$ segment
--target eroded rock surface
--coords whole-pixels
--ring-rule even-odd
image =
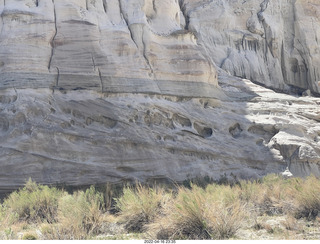
[[[299,97],[280,94],[254,84],[249,81],[221,75],[220,79],[221,89],[226,96],[217,98],[184,98],[173,96],[138,94],[104,94],[94,91],[57,91],[53,93],[50,89],[7,89],[1,91],[0,147],[1,163],[1,171],[0,175],[1,191],[9,190],[23,185],[28,176],[45,184],[64,183],[70,185],[81,185],[128,180],[150,181],[154,180],[171,181],[180,181],[202,175],[218,179],[224,174],[244,178],[258,177],[273,172],[278,173],[284,171],[288,166],[291,173],[296,176],[305,176],[312,173],[320,177],[320,148],[319,99],[311,97]]]
[[[224,174],[229,177],[246,178],[259,177],[271,172],[280,173],[287,169],[295,176],[320,175],[320,98],[309,96],[319,94],[319,26],[319,5],[317,1],[264,1],[154,0],[26,0],[0,0],[0,178],[0,194],[21,187],[29,177],[43,184],[61,183],[75,186],[127,180],[152,181],[179,181],[200,176],[208,176],[218,180]],[[291,94],[277,93],[264,87],[270,88]],[[302,92],[308,96],[299,97]],[[248,78],[261,86],[243,78]]]
[[[233,75],[248,79],[274,89],[288,92],[292,90],[300,92],[310,89],[315,94],[320,94],[320,87],[318,82],[320,78],[320,72],[319,68],[320,62],[319,50],[320,24],[320,4],[318,0],[290,0],[286,1],[268,0],[248,0],[244,1],[222,0],[213,1],[209,0],[182,0],[181,3],[183,11],[189,23],[187,28],[195,33],[199,42],[204,46],[208,54],[217,65]]]
[[[197,43],[194,34],[183,29],[181,25],[183,16],[177,1],[168,0],[164,1],[90,0],[45,0],[35,1],[1,0],[0,5],[1,18],[0,51],[0,88],[46,88],[71,90],[76,89],[90,89],[105,92],[137,92],[161,94],[178,94],[186,96],[210,96],[217,84],[217,75],[214,66],[206,56],[205,52]]]

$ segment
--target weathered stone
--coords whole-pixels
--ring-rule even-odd
[[[179,181],[194,177],[208,176],[218,180],[223,174],[244,178],[259,177],[269,173],[291,172],[293,176],[320,175],[320,99],[312,96],[319,93],[319,22],[319,3],[314,0],[281,1],[269,0],[260,1],[158,0],[44,0],[36,1],[0,0],[0,194],[21,187],[29,177],[43,184],[65,184],[73,186],[132,180],[149,182],[154,180]],[[263,87],[270,87],[276,90],[295,93],[288,96]],[[248,78],[261,86],[235,76]]]
[[[320,79],[320,56],[318,55],[320,48],[318,40],[320,36],[319,19],[320,8],[319,1],[293,0],[286,1],[268,0],[248,0],[244,1],[222,0],[215,1],[205,0],[181,0],[181,5],[188,23],[188,29],[193,31],[197,37],[199,42],[204,46],[206,51],[216,64],[233,75],[249,79],[253,81],[278,90],[287,92],[294,91],[302,92],[309,89],[313,93],[320,95],[320,87],[318,83]]]
[[[190,32],[183,32],[180,25],[180,17],[181,11],[177,1],[168,0],[164,1],[142,1],[112,0],[80,1],[47,0],[35,1],[1,0],[0,4],[1,22],[0,47],[0,88],[46,88],[72,90],[79,89],[91,89],[104,92],[133,92],[191,96],[210,96],[217,84],[217,75],[214,66],[206,57],[204,50],[197,44],[195,36]]]

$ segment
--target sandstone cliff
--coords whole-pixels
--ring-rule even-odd
[[[196,38],[192,32],[181,30],[180,21],[180,9],[177,1],[158,1],[154,4],[150,1],[135,1],[115,0],[103,1],[76,0],[72,1],[56,0],[29,1],[3,0],[0,4],[2,10],[1,19],[2,24],[0,53],[1,65],[1,76],[0,81],[1,87],[71,89],[91,89],[103,92],[138,92],[162,94],[204,95],[209,96],[210,91],[214,92],[213,88],[217,86],[217,75],[212,63],[208,59],[202,49],[196,42]]]
[[[0,166],[0,193],[20,187],[29,176],[44,184],[64,183],[70,185],[81,185],[129,180],[150,181],[154,180],[177,181],[203,175],[217,179],[224,174],[241,178],[258,177],[271,172],[282,172],[288,167],[295,176],[304,176],[313,173],[320,177],[320,98],[298,96],[307,89],[315,95],[319,94],[320,57],[317,53],[319,49],[319,4],[315,1],[264,1],[154,0],[0,0]],[[277,93],[265,87],[289,94]]]
[[[233,75],[246,78],[274,89],[287,92],[292,91],[300,92],[309,89],[316,94],[320,94],[320,87],[318,82],[320,78],[320,69],[319,43],[320,31],[319,27],[320,5],[318,0],[307,1],[303,0],[290,0],[286,1],[268,0],[259,1],[255,0],[237,1],[227,0],[209,1],[185,0],[180,2],[184,13],[188,21],[188,29],[193,31],[198,38],[198,42],[204,45],[209,55],[217,65]]]

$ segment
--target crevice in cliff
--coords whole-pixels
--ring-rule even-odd
[[[285,54],[284,45],[284,41],[282,41],[281,50],[281,70],[283,78],[283,79],[285,82],[286,84],[287,78],[286,66],[285,59]]]
[[[106,0],[102,0],[103,8],[105,13],[107,13],[107,4]]]
[[[154,70],[147,55],[147,51],[146,44],[144,38],[144,30],[142,34],[143,51],[143,56],[151,72],[149,75],[149,76],[154,77]]]
[[[269,27],[265,20],[264,15],[263,17],[263,12],[268,8],[269,0],[264,0],[260,5],[261,10],[259,11],[257,15],[259,20],[261,23],[264,29],[265,48],[264,53],[264,58],[266,62],[268,59],[267,55],[269,46],[268,41],[268,33],[269,33],[267,28]]]
[[[128,20],[128,18],[125,14],[124,9],[122,5],[121,0],[118,0],[119,2],[120,13],[128,28],[130,35],[131,38],[133,42],[137,48],[142,54],[142,55],[144,58],[148,67],[149,67],[151,74],[150,72],[150,76],[154,76],[154,71],[149,59],[147,55],[146,44],[144,38],[144,30],[142,30],[142,33],[141,38],[143,46],[142,51],[140,46],[140,49],[139,46],[135,40],[134,36],[133,35],[133,30],[132,30]]]
[[[96,70],[96,65],[94,59],[93,54],[91,54],[92,64],[93,62],[93,68],[95,72]]]
[[[35,2],[37,8],[39,5],[39,0],[37,0]]]
[[[137,48],[138,50],[139,48],[135,40],[134,39],[132,31],[130,26],[129,26],[127,21],[125,19],[125,21],[127,24],[130,35],[131,38],[133,42]]]
[[[261,10],[261,12],[264,12],[267,8],[270,0],[265,0],[260,4]]]
[[[315,25],[313,17],[311,20],[312,20],[312,27],[314,31],[315,35],[315,40],[318,46],[319,46],[319,44],[317,32],[317,27]]]
[[[54,0],[52,0],[53,8],[54,17],[55,31],[53,36],[50,42],[51,48],[51,53],[48,65],[48,70],[50,71],[52,61],[55,49],[55,39],[57,35],[57,22],[56,9]]]
[[[152,5],[153,3],[153,10],[156,14],[157,10],[155,6],[155,1],[157,0],[153,0]]]
[[[104,87],[103,89],[103,84],[102,75],[100,69],[101,68],[98,68],[98,72],[101,86],[101,91],[103,94]]]
[[[102,93],[103,91],[103,83],[102,76],[99,66],[97,69],[97,66],[95,62],[93,54],[91,54],[92,64],[94,72],[97,72],[100,80],[101,90]]]
[[[300,75],[299,79],[304,81],[304,84],[307,86],[306,89],[309,89],[310,87],[309,71],[307,62],[305,56],[306,55],[308,54],[308,51],[300,49],[304,49],[304,47],[300,40],[297,38],[295,39],[299,44],[301,48],[300,47],[299,49],[296,45],[294,45],[295,51],[296,49],[299,54],[299,55],[301,58],[303,64],[298,66],[300,68],[296,69],[298,70],[299,77]]]
[[[123,7],[121,1],[122,0],[118,0],[119,4],[120,14],[122,18],[125,22],[128,28],[130,36],[132,40],[137,48],[138,50],[139,48],[135,40],[134,39],[132,31],[130,26],[128,20],[127,16],[124,14]]]
[[[1,27],[0,38],[2,35],[4,27],[4,23],[3,14],[2,13],[0,14],[1,18],[1,23],[2,23]]]
[[[190,19],[188,15],[184,1],[185,0],[179,0],[179,6],[182,14],[183,14],[185,21],[185,28],[183,29],[188,30],[190,22]]]
[[[56,79],[55,83],[52,88],[52,93],[54,94],[55,89],[59,89],[59,83],[60,75],[60,71],[58,67],[55,67],[57,71]]]
[[[4,27],[4,23],[3,14],[4,9],[6,5],[6,0],[4,0],[4,7],[1,14],[0,14],[2,23],[0,35],[1,37],[3,32]]]
[[[56,85],[57,88],[59,86],[60,72],[59,68],[57,67],[56,66],[57,72]]]

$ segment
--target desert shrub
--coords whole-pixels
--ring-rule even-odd
[[[245,213],[244,208],[237,196],[238,193],[233,191],[230,186],[224,186],[210,185],[205,189],[196,186],[192,186],[192,189],[180,188],[178,194],[171,204],[167,205],[164,212],[164,216],[158,218],[157,221],[149,226],[150,233],[157,239],[226,239],[232,237],[241,226]]]
[[[246,204],[240,201],[239,196],[240,192],[240,188],[236,185],[232,187],[229,185],[224,185],[210,184],[206,189],[206,198],[208,209],[209,222],[212,229],[212,233],[211,237],[214,239],[227,239],[235,235],[237,231],[243,223],[245,219],[246,213]]]
[[[50,235],[57,239],[85,239],[90,235],[99,233],[99,231],[104,219],[104,202],[102,193],[97,192],[93,186],[89,187],[91,188],[84,191],[78,191],[73,193],[73,195],[66,195],[61,198],[59,202],[58,215],[58,220],[59,224],[52,227],[54,229],[46,228],[46,236]],[[56,236],[52,236],[55,232],[56,232]]]
[[[281,220],[281,224],[285,227],[286,230],[295,230],[299,228],[299,225],[296,219],[290,215],[289,216],[285,216],[287,217],[282,221]]]
[[[313,176],[310,176],[304,179],[300,178],[294,178],[286,179],[280,176],[274,175],[271,174],[263,178],[262,181],[263,186],[267,188],[266,195],[264,199],[265,204],[268,208],[266,213],[294,215],[297,218],[305,217],[309,219],[314,219],[320,212],[320,180]]]
[[[3,232],[0,233],[0,240],[10,240],[17,239],[16,233],[13,231],[11,227],[7,227],[9,228],[5,228],[3,231]]]
[[[100,187],[99,191],[103,193],[104,197],[105,205],[106,209],[111,213],[117,213],[116,202],[115,198],[116,199],[120,198],[121,195],[123,195],[123,191],[124,185],[120,184],[114,184],[108,183],[101,187]]]
[[[145,225],[152,222],[155,218],[161,212],[162,208],[165,204],[170,198],[170,194],[159,188],[149,188],[138,183],[136,187],[125,187],[123,190],[123,194],[120,198],[116,199],[116,206],[120,212],[119,213],[120,222],[124,223],[127,230],[133,232],[139,232],[143,231]]]
[[[295,194],[292,185],[296,185],[294,183],[295,179],[285,179],[280,176],[275,174],[271,174],[266,176],[259,180],[251,181],[240,181],[239,184],[241,190],[239,196],[241,200],[247,203],[248,208],[260,215],[266,214],[271,215],[277,215],[293,211],[293,199]]]
[[[242,200],[248,203],[252,202],[255,203],[259,203],[264,200],[263,199],[265,190],[262,185],[255,181],[249,181],[243,180],[239,182],[241,191],[239,196],[241,200]]]
[[[30,179],[23,188],[19,190],[12,193],[4,200],[3,207],[5,222],[8,224],[19,221],[36,222],[43,221],[52,222],[56,221],[57,212],[59,199],[66,193],[54,187],[51,187],[40,185]]]
[[[0,203],[0,227],[1,225],[1,224],[3,221],[5,217],[6,211],[3,205]]]
[[[37,240],[38,239],[36,235],[32,233],[27,233],[22,236],[22,240]]]
[[[309,176],[308,178],[303,181],[304,182],[299,181],[300,184],[296,184],[294,187],[296,191],[295,194],[295,207],[294,214],[296,218],[300,218],[305,217],[309,219],[313,219],[317,217],[320,213],[320,180],[318,179],[314,176]]]
[[[56,224],[42,224],[39,228],[42,234],[42,239],[47,240],[70,240],[79,239],[83,239],[87,236],[83,233],[77,233],[75,234],[73,230],[71,233],[70,228],[67,228],[59,223],[54,223]]]

